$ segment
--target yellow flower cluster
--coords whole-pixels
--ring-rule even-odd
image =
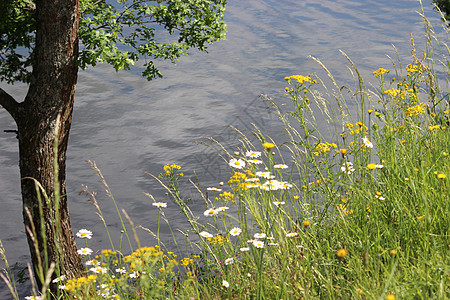
[[[437,125],[431,126],[429,126],[429,130],[432,131],[436,129],[440,129],[440,125],[438,123]]]
[[[155,262],[157,258],[162,257],[165,250],[161,250],[159,246],[154,246],[156,247],[143,247],[138,249],[131,254],[127,256],[124,257],[124,261],[128,263],[130,263],[130,270],[135,270],[136,268],[140,269],[141,268],[149,262]]]
[[[293,75],[291,76],[285,77],[285,80],[288,81],[292,80],[292,79],[296,80],[298,84],[303,84],[301,83],[307,82],[311,80],[311,77],[309,76],[297,75]]]
[[[423,72],[423,68],[421,66],[417,65],[410,64],[406,66],[406,71],[411,74],[412,73],[416,73],[416,72],[421,74]]]
[[[320,156],[320,154],[327,152],[328,152],[332,149],[330,148],[337,148],[337,145],[334,143],[318,143],[315,147],[316,152],[315,150],[313,153],[315,156]]]
[[[180,170],[181,168],[181,166],[175,164],[171,164],[171,165],[168,164],[163,167],[163,168],[167,176],[170,176],[173,172],[175,170]],[[181,173],[177,175],[183,176],[183,173]]]
[[[181,261],[180,262],[182,266],[186,266],[193,263],[193,259],[191,258],[186,258],[188,257],[181,259]]]
[[[239,172],[235,172],[233,176],[231,176],[229,181],[228,182],[229,185],[233,190],[236,193],[244,191],[248,189],[247,186],[247,182],[246,184],[245,179],[247,179],[247,175],[243,173]]]
[[[82,277],[71,279],[69,279],[65,285],[64,290],[70,292],[76,291],[86,287],[91,283],[95,283],[98,276],[94,275],[90,275],[87,277]]]
[[[424,108],[425,104],[423,103],[421,103],[414,106],[408,107],[405,114],[407,115],[405,116],[415,116],[424,113]]]
[[[220,235],[215,236],[212,238],[208,238],[208,242],[209,240],[210,244],[215,245],[223,246],[224,243],[229,241],[229,239],[228,237],[224,237],[222,234],[218,234]]]
[[[234,195],[232,193],[228,192],[223,192],[223,193],[219,195],[225,202],[231,201],[234,197]]]
[[[381,76],[390,72],[391,71],[383,68],[379,68],[379,69],[373,72],[375,77],[377,77]]]

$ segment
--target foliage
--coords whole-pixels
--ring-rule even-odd
[[[226,0],[180,0],[168,1],[122,0],[111,2],[92,0],[80,0],[80,14],[79,37],[80,41],[79,64],[82,69],[101,63],[109,63],[116,71],[127,70],[140,59],[144,59],[142,75],[149,80],[163,76],[154,64],[155,59],[164,59],[176,63],[182,55],[187,55],[187,50],[193,47],[205,52],[208,44],[225,38],[226,26],[223,20],[225,10]],[[33,3],[28,0],[6,0],[1,2],[0,35],[0,80],[4,80],[10,83],[17,81],[29,82],[31,73],[30,68],[33,56],[35,22],[34,15],[35,8]]]

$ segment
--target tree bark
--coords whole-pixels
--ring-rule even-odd
[[[78,0],[36,0],[36,39],[32,77],[26,99],[21,103],[15,102],[13,98],[0,89],[0,103],[14,118],[18,126],[19,160],[25,227],[31,229],[33,223],[37,233],[36,239],[38,247],[37,252],[32,238],[28,233],[28,241],[35,273],[41,260],[42,264],[54,262],[59,266],[60,272],[70,277],[80,276],[84,269],[76,248],[69,217],[65,185],[65,161],[72,115],[75,87],[77,81],[78,29],[79,16],[78,7]],[[42,197],[42,217],[34,180],[29,178],[37,179],[50,199],[48,203]],[[58,139],[58,152],[54,151],[54,141]],[[55,179],[59,180],[59,187],[55,194]],[[53,167],[56,156],[59,172]],[[56,294],[57,288],[53,284],[50,289]],[[55,198],[59,193],[59,205],[56,204]],[[31,212],[31,221],[26,212],[26,208]],[[36,278],[40,289],[43,284]],[[41,228],[44,228],[45,236],[41,234]],[[54,219],[59,215],[59,221]]]

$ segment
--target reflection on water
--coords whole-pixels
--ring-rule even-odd
[[[68,157],[68,190],[70,194],[70,211],[74,230],[89,228],[95,233],[88,245],[95,249],[108,247],[103,228],[92,207],[78,192],[82,183],[99,192],[98,199],[109,225],[113,228],[113,239],[120,236],[118,219],[111,201],[106,196],[93,171],[88,169],[85,159],[96,161],[107,180],[120,207],[125,208],[136,224],[154,229],[157,212],[143,192],[151,193],[160,201],[166,200],[162,190],[145,172],[158,174],[166,163],[176,163],[182,166],[185,174],[192,178],[195,170],[204,187],[216,185],[220,181],[227,181],[227,172],[221,159],[206,148],[193,142],[207,136],[236,143],[236,135],[226,127],[232,125],[246,132],[251,128],[249,124],[254,123],[273,136],[278,132],[278,124],[265,108],[265,104],[257,97],[260,93],[274,94],[284,88],[283,79],[285,75],[318,73],[325,77],[320,67],[307,56],[312,55],[322,60],[330,69],[341,84],[352,84],[346,61],[339,53],[339,48],[347,53],[357,65],[362,75],[370,79],[372,71],[382,66],[389,67],[390,63],[385,54],[395,57],[391,44],[395,44],[401,56],[409,63],[410,31],[414,34],[419,45],[424,27],[416,11],[420,9],[417,1],[407,0],[388,1],[354,0],[296,1],[249,0],[245,1],[229,1],[226,17],[228,28],[227,40],[212,46],[208,54],[196,53],[184,58],[176,67],[167,63],[160,63],[165,78],[149,83],[139,76],[140,70],[116,73],[109,66],[102,66],[80,73]],[[13,121],[4,110],[0,110],[0,199],[2,206],[0,213],[0,238],[5,246],[11,263],[28,261],[28,251],[22,221],[16,138],[11,134],[2,133],[4,129],[14,129]],[[173,227],[184,226],[183,219],[174,204],[169,203],[166,213]],[[7,86],[2,83],[2,87],[20,99],[27,89],[23,85]],[[203,210],[202,201],[192,187],[188,191],[195,209]],[[141,232],[142,244],[154,243],[147,233]],[[423,1],[428,15],[433,15],[428,1]],[[163,228],[166,242],[170,242],[167,228]]]

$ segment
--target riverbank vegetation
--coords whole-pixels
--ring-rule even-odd
[[[412,38],[412,57],[407,63],[392,59],[390,65],[373,70],[372,86],[367,86],[354,63],[343,53],[354,76],[354,89],[342,88],[319,60],[314,58],[328,76],[328,87],[324,80],[314,75],[294,75],[285,77],[284,95],[275,99],[266,98],[284,126],[283,141],[265,136],[263,128],[255,128],[253,138],[241,134],[240,149],[230,149],[211,140],[211,145],[230,167],[230,177],[224,182],[208,188],[196,183],[199,197],[204,201],[204,212],[192,211],[179,183],[187,179],[181,166],[175,164],[165,165],[160,174],[149,176],[166,188],[168,199],[156,199],[148,193],[154,207],[159,210],[158,224],[171,224],[164,212],[168,204],[177,204],[186,219],[185,239],[174,244],[186,244],[187,251],[166,248],[155,231],[156,243],[149,247],[140,244],[132,221],[124,211],[117,210],[123,224],[123,240],[134,250],[127,254],[111,240],[111,249],[96,251],[89,248],[90,230],[82,230],[76,235],[87,244],[78,250],[86,265],[86,277],[68,279],[57,273],[57,279],[42,271],[43,288],[52,280],[60,284],[60,299],[354,299],[447,299],[449,295],[449,265],[450,151],[449,58],[450,51],[446,43],[442,42],[424,16],[426,32],[425,51],[420,50]],[[93,193],[85,190],[102,219],[102,213]],[[17,296],[11,273],[6,272],[12,293]],[[108,191],[108,185],[93,162],[90,166],[97,172]],[[47,296],[35,291],[32,297]],[[279,107],[292,107],[290,111],[282,111]],[[450,31],[444,26],[444,35]]]

